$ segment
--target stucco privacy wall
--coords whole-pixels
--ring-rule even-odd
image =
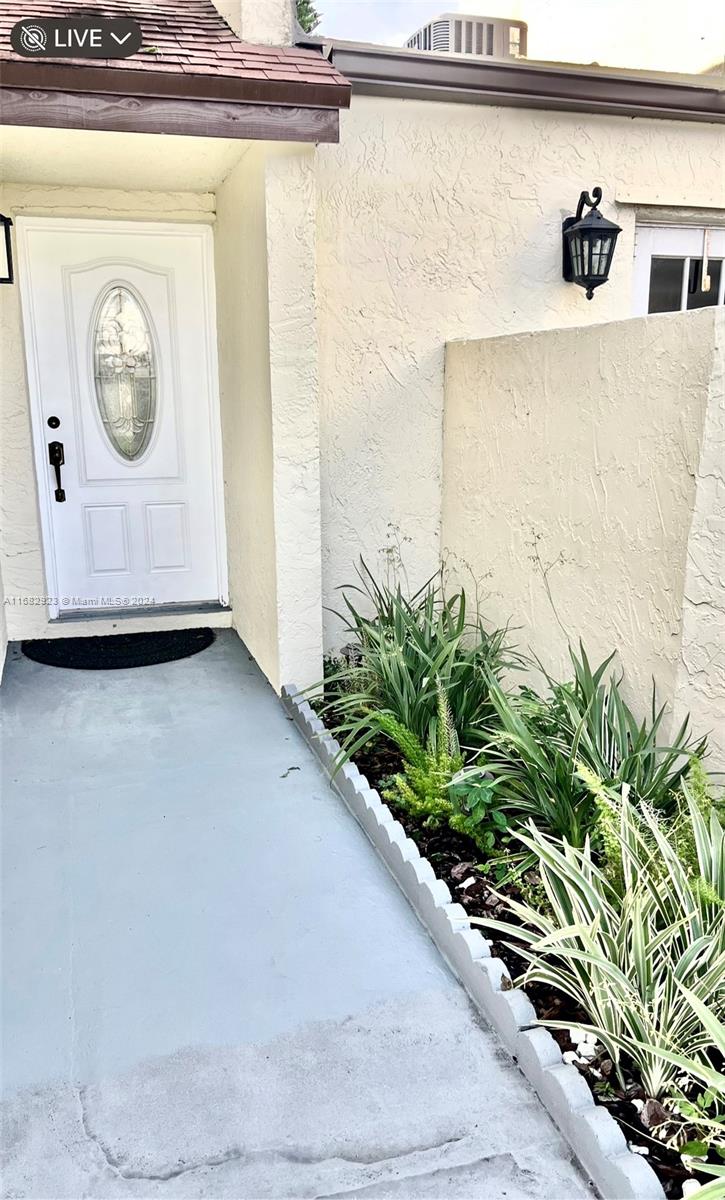
[[[723,318],[712,309],[583,327],[451,344],[447,347],[442,538],[455,563],[465,560],[477,578],[485,580],[485,613],[496,624],[512,623],[519,646],[535,652],[550,671],[569,673],[568,646],[583,638],[589,656],[598,661],[617,649],[631,696],[646,713],[654,676],[662,699],[673,699],[684,656],[693,656],[694,618],[683,621],[683,601],[693,514],[700,504],[707,509],[698,519],[701,598],[709,605],[717,604],[712,592],[717,582],[717,535],[725,518],[725,499],[700,478],[706,413],[718,403],[713,391],[716,333]],[[691,708],[695,729],[723,738],[714,674],[696,688],[680,688],[678,707]],[[709,650],[714,657],[714,631],[709,629]],[[714,429],[706,453],[715,453]]]
[[[0,374],[0,567],[4,586],[8,636],[10,640],[37,637],[68,636],[68,625],[48,623],[46,607],[33,599],[46,594],[35,472],[34,468],[19,289],[17,285],[0,288],[0,323],[2,363]],[[0,210],[14,218],[21,214],[78,217],[204,221],[213,219],[214,199],[209,193],[137,191],[7,184],[0,188]],[[115,620],[94,620],[73,622],[73,634],[103,634],[119,628]],[[183,616],[162,617],[164,628],[194,624],[199,618]],[[124,633],[149,627],[145,618],[130,618],[123,621]],[[207,618],[213,624],[229,624],[228,613]]]
[[[675,697],[675,716],[680,718],[690,709],[712,726],[713,756],[725,770],[725,311],[719,310],[715,319],[713,364],[700,458],[696,478],[696,496],[689,538],[684,588],[682,626],[682,651],[678,667]]]
[[[352,563],[361,552],[374,564],[390,521],[413,540],[406,553],[412,582],[434,571],[440,550],[441,472],[444,346],[447,340],[616,320],[631,315],[635,208],[614,202],[618,196],[646,204],[725,207],[723,126],[357,96],[349,113],[343,113],[340,145],[318,148],[318,289],[320,312],[320,387],[322,431],[323,590],[325,604],[338,606],[333,589],[350,578]],[[580,190],[598,184],[604,188],[603,210],[623,227],[610,282],[588,303],[582,290],[561,281],[561,218],[574,210]],[[340,643],[334,619],[326,616],[326,646]]]

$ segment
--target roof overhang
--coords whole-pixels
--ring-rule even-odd
[[[321,48],[330,62],[353,84],[353,93],[391,96],[403,98],[621,115],[637,117],[712,122],[725,122],[725,80],[714,76],[678,76],[591,66],[539,63],[521,59],[508,62],[347,43],[307,40],[300,45]]]
[[[72,65],[55,62],[4,60],[0,66],[0,122],[9,125],[151,133],[162,133],[195,136],[311,142],[337,142],[339,138],[339,108],[349,106],[350,88],[342,84],[262,79],[241,79],[215,74],[196,75]]]

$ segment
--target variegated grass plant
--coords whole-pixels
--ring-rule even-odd
[[[481,918],[473,919],[501,936],[528,964],[521,982],[536,980],[564,993],[587,1013],[589,1020],[579,1028],[595,1035],[609,1054],[623,1084],[626,1066],[634,1066],[649,1097],[666,1096],[678,1072],[673,1053],[705,1064],[712,1037],[696,1008],[682,1002],[683,985],[719,1019],[725,1003],[725,833],[714,811],[707,823],[690,797],[686,797],[695,835],[697,868],[694,872],[679,856],[658,817],[645,805],[639,812],[624,794],[618,801],[619,835],[622,857],[622,888],[618,888],[594,861],[589,838],[580,849],[551,836],[532,825],[515,835],[537,860],[548,903],[543,911],[502,895],[517,923]],[[566,1028],[576,1022],[545,1022]]]

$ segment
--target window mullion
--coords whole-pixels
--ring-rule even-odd
[[[688,255],[684,260],[683,265],[680,310],[687,311],[687,304],[691,258]]]

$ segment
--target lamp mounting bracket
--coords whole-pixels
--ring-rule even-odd
[[[584,206],[586,206],[593,210],[598,207],[602,199],[602,188],[596,185],[592,190],[593,200],[587,190],[581,192],[574,220],[578,221],[582,218]]]

